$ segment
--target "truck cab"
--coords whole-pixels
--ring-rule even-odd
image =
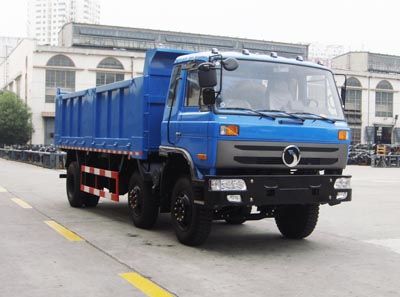
[[[346,165],[350,138],[350,130],[345,120],[342,101],[338,93],[333,74],[329,69],[321,65],[303,61],[301,57],[294,59],[279,57],[274,53],[267,55],[245,53],[229,53],[208,52],[184,55],[177,58],[173,68],[161,128],[161,140],[160,153],[165,156],[175,154],[183,156],[189,166],[190,180],[197,193],[203,193],[193,200],[200,205],[213,209],[215,214],[232,222],[241,222],[245,220],[271,216],[283,218],[296,212],[311,213],[321,204],[334,205],[351,200],[350,177],[341,175]],[[305,237],[310,230],[296,233],[294,237]],[[277,224],[283,230],[288,223]],[[282,231],[287,235],[294,231],[292,226],[290,231]]]

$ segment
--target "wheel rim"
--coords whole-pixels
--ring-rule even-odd
[[[141,195],[141,190],[139,186],[134,186],[133,189],[130,190],[128,195],[129,205],[135,215],[140,215],[142,210]]]
[[[191,220],[192,214],[190,200],[186,193],[180,193],[175,200],[172,211],[172,214],[179,228],[183,230],[185,230],[189,228]]]

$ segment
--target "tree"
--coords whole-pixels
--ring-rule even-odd
[[[31,122],[31,114],[30,110],[22,101],[16,94],[9,92],[0,92],[0,145],[26,144],[30,138],[33,131],[33,128]]]

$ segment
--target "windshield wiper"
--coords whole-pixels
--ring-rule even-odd
[[[301,121],[304,122],[304,118],[297,116],[292,113],[289,113],[285,111],[281,110],[274,110],[270,109],[266,109],[264,110],[257,110],[255,111],[262,112],[269,112],[280,113],[285,115],[291,118],[293,118]]]
[[[221,108],[221,110],[233,110],[248,111],[253,112],[255,114],[259,115],[261,117],[268,118],[274,120],[276,119],[276,117],[268,115],[264,113],[259,111],[259,110],[250,109],[250,108],[232,107],[223,107],[225,108]]]
[[[327,122],[335,123],[336,121],[337,120],[333,119],[319,115],[314,113],[304,112],[295,112],[290,114],[295,115],[303,115],[308,116],[306,115],[314,117],[320,120],[329,121]]]

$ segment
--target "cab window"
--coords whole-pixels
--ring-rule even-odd
[[[197,107],[201,104],[199,104],[200,100],[200,88],[198,80],[198,75],[197,71],[188,71],[186,83],[186,93],[185,106],[190,107]]]
[[[178,66],[175,66],[172,72],[170,86],[169,85],[168,95],[167,106],[170,107],[171,107],[173,99],[175,98],[178,92],[181,80],[178,78],[180,78],[181,70],[181,65],[176,65]]]

